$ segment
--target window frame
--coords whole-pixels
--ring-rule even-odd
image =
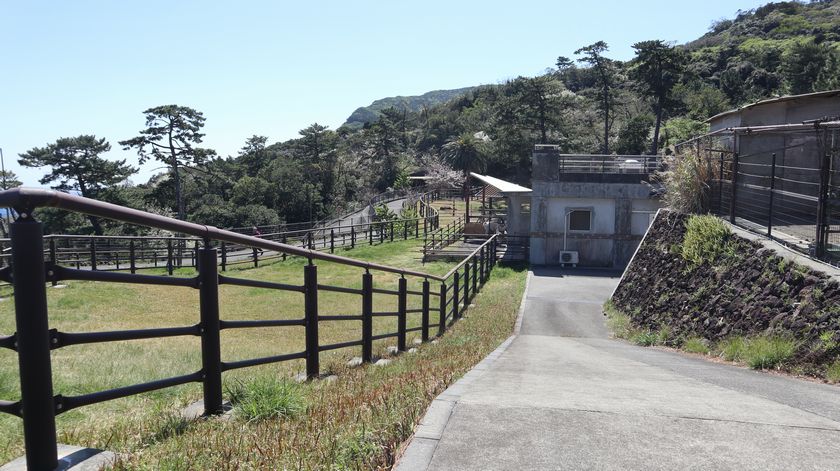
[[[568,225],[566,229],[571,233],[593,233],[594,209],[590,207],[591,208],[567,208],[567,223]],[[587,229],[572,229],[572,212],[589,212],[589,223]]]

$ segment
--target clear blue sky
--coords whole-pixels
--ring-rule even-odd
[[[766,3],[758,0],[711,0],[684,2],[671,0],[603,1],[398,1],[156,1],[3,1],[0,39],[0,147],[4,152],[6,165],[30,185],[36,184],[43,171],[18,167],[17,154],[60,138],[88,133],[107,138],[114,148],[106,157],[136,159],[133,153],[121,151],[116,141],[132,137],[143,127],[142,111],[153,106],[175,103],[199,109],[207,116],[205,145],[224,155],[236,155],[246,138],[254,134],[266,135],[273,143],[297,136],[297,131],[316,121],[336,129],[354,109],[386,96],[419,94],[431,90],[495,83],[521,75],[535,75],[552,66],[559,55],[573,57],[573,50],[602,39],[610,45],[609,57],[625,60],[631,58],[633,42],[655,38],[683,43],[704,34],[713,21]],[[145,182],[156,165],[146,164],[133,181]]]

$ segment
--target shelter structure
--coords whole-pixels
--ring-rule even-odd
[[[661,166],[661,158],[657,156],[625,155],[579,155],[563,154],[555,145],[536,145],[532,157],[532,177],[530,237],[530,262],[539,265],[567,265],[616,268],[624,267],[628,263],[660,204],[657,188],[651,184],[651,175]]]

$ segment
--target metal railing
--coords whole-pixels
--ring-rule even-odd
[[[432,252],[443,249],[462,238],[464,230],[465,222],[464,217],[461,216],[445,225],[425,235],[422,251],[424,259]]]
[[[561,154],[555,146],[545,145],[536,145],[534,154],[548,154],[554,156],[558,159],[558,167],[560,175],[567,174],[651,174],[660,168],[662,164],[662,156],[656,155],[618,155],[596,154]]]
[[[202,382],[205,415],[222,413],[222,374],[230,370],[293,360],[305,360],[307,377],[314,378],[320,374],[319,353],[345,348],[360,348],[363,362],[373,361],[373,342],[394,337],[399,351],[405,351],[408,332],[419,332],[423,341],[442,333],[457,319],[487,279],[496,262],[497,236],[491,236],[442,277],[344,257],[188,222],[49,190],[19,188],[0,192],[0,207],[15,207],[19,217],[11,226],[11,266],[0,269],[0,278],[14,285],[16,333],[0,337],[0,347],[18,352],[21,400],[0,402],[0,412],[22,417],[27,467],[32,470],[53,469],[57,466],[56,415],[83,406],[193,382]],[[52,207],[179,233],[198,238],[200,246],[196,252],[198,274],[189,278],[76,269],[46,259],[42,225],[32,213],[41,207]],[[161,285],[198,290],[197,324],[176,327],[100,332],[66,332],[49,328],[46,283],[73,280]],[[201,370],[188,374],[81,395],[54,395],[50,351],[72,345],[168,337],[195,336],[201,339]],[[218,248],[221,244],[277,252],[285,255],[305,257],[310,261],[303,269],[301,284],[288,284],[232,277],[219,274]],[[296,319],[220,320],[219,285],[250,287],[297,294],[304,297],[304,311]],[[271,356],[224,362],[221,353],[221,335],[226,329],[303,326],[305,334],[305,349]],[[326,261],[362,269],[360,287],[319,284],[316,261]],[[329,344],[319,344],[318,328],[322,322],[358,321],[360,338],[354,340]],[[337,315],[319,313],[319,296],[321,292],[339,293],[360,303],[361,311]],[[396,291],[374,287],[374,273],[381,272],[400,275]],[[396,300],[398,308],[393,312],[386,312],[374,305],[374,292]],[[394,332],[374,333],[374,317],[386,317],[396,320]],[[419,327],[408,328],[408,317],[418,315]],[[418,290],[408,290],[408,279],[421,283]],[[409,300],[419,301],[421,308],[409,309]]]
[[[679,144],[676,149],[678,158],[691,153],[700,159],[698,170],[704,182],[703,209],[727,219],[733,224],[769,237],[807,255],[835,264],[840,263],[840,122],[814,122],[807,124],[782,125],[725,129]]]

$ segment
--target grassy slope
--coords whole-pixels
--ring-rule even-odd
[[[431,396],[510,333],[509,325],[489,337],[483,331],[460,341],[472,345],[462,354],[454,355],[449,340],[424,347],[423,354],[405,357],[387,368],[346,370],[343,360],[358,353],[355,348],[322,353],[322,369],[341,373],[339,381],[327,384],[318,383],[302,387],[310,412],[293,424],[281,421],[270,426],[283,430],[282,439],[267,430],[268,424],[246,425],[237,420],[224,425],[214,421],[189,427],[183,437],[169,438],[173,433],[184,431],[185,425],[173,415],[180,407],[200,397],[200,385],[188,385],[74,410],[58,417],[61,442],[103,447],[131,453],[130,466],[154,462],[153,467],[184,467],[170,460],[174,449],[186,465],[217,468],[230,461],[195,444],[207,439],[241,455],[237,460],[257,459],[264,466],[278,460],[296,468],[294,454],[308,452],[298,442],[309,442],[314,447],[305,460],[315,467],[338,460],[336,453],[317,448],[323,444],[314,437],[333,435],[331,442],[361,422],[358,413],[378,422],[367,425],[376,428],[385,411],[398,431],[384,430],[375,437],[390,444],[361,455],[364,462],[387,463],[390,447],[402,440]],[[197,291],[185,288],[70,282],[67,288],[49,291],[51,327],[72,332],[187,325],[198,322]],[[80,394],[194,371],[200,368],[199,339],[188,337],[68,347],[53,352],[55,391],[62,394]],[[222,319],[298,318],[303,311],[302,294],[222,285],[220,294]],[[234,360],[303,350],[303,328],[266,328],[222,332],[223,360]],[[449,270],[449,263],[420,264],[416,249],[419,240],[354,249],[349,256],[439,274]],[[304,260],[294,259],[255,269],[227,273],[232,276],[301,284]],[[302,362],[295,361],[225,373],[226,383],[239,378],[249,382],[258,377],[288,377],[304,368]],[[20,419],[4,416],[0,418],[0,463],[22,452]],[[319,262],[319,283],[359,288],[362,270]],[[0,397],[11,400],[19,396],[14,352],[2,351],[0,357]],[[321,314],[347,314],[360,312],[359,296],[321,292],[320,305]],[[361,333],[358,321],[321,323],[321,343],[358,339]],[[0,303],[0,333],[14,331],[12,302]],[[398,278],[394,275],[374,273],[374,286],[395,289]],[[395,318],[376,318],[375,333],[395,332]],[[395,298],[376,294],[376,311],[396,310]],[[499,305],[487,306],[487,310],[510,317],[515,310],[502,298]],[[247,435],[272,452],[254,455],[254,444],[234,447]],[[292,454],[275,440],[292,440],[297,451]],[[522,276],[511,276],[491,283],[520,283]],[[409,315],[409,328],[419,324],[419,314]],[[359,405],[371,393],[376,404]],[[419,280],[410,280],[409,289],[419,290]],[[381,352],[387,341],[379,341],[375,348]],[[415,296],[408,308],[420,307]],[[344,457],[348,466],[359,460]],[[341,428],[329,429],[335,419]],[[507,273],[501,269],[494,278]],[[182,275],[193,276],[188,269]]]

